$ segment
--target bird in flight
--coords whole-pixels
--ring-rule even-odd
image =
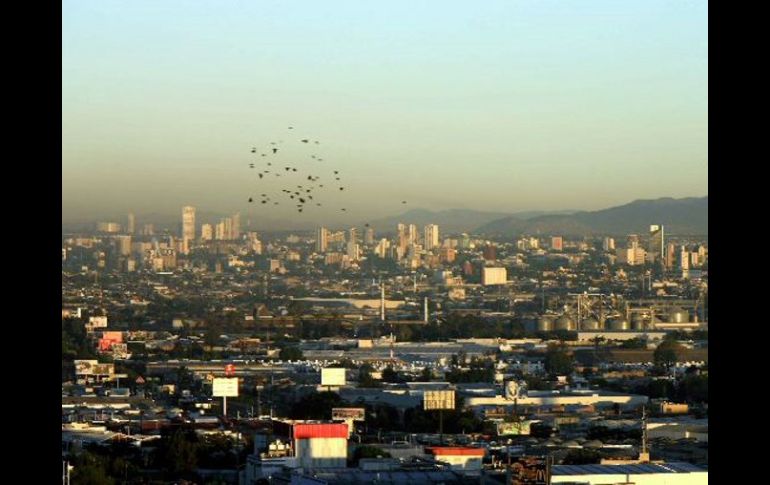
[[[273,154],[277,153],[278,151],[278,149],[276,148],[272,148]]]

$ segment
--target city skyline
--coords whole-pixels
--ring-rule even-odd
[[[307,2],[297,11],[277,2],[224,7],[216,4],[75,2],[63,5],[62,137],[63,219],[86,219],[121,213],[174,213],[187,204],[224,213],[252,211],[246,200],[260,189],[248,167],[250,147],[273,140],[309,137],[320,140],[325,162],[345,172],[348,191],[334,196],[334,207],[298,213],[287,207],[272,207],[268,217],[308,222],[320,218],[348,221],[396,214],[403,199],[413,208],[439,209],[450,207],[511,212],[526,210],[594,210],[644,198],[702,196],[707,193],[707,5],[679,2],[540,2],[490,3],[475,11],[444,3],[438,20],[434,8],[397,3],[387,10],[352,4],[321,22],[323,7]],[[345,216],[332,212],[340,205],[350,206]]]

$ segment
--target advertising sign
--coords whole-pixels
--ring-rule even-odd
[[[548,476],[549,470],[546,457],[536,457],[531,456],[527,457],[522,457],[518,459],[511,465],[512,473],[511,485],[547,485],[550,481]]]
[[[235,375],[235,366],[232,364],[227,364],[225,367],[225,374],[226,376],[231,377]]]
[[[425,391],[424,396],[424,410],[439,410],[446,409],[450,410],[455,409],[455,390],[433,390],[431,391]]]
[[[323,368],[321,371],[321,386],[344,386],[346,383],[346,368]]]
[[[365,408],[332,408],[332,420],[340,420],[365,421]]]
[[[502,436],[515,435],[530,435],[530,430],[532,421],[526,420],[518,422],[506,422],[498,423],[497,427],[497,431],[498,435]]]
[[[214,378],[213,383],[213,397],[237,397],[239,386],[238,378]]]
[[[110,375],[114,374],[114,364],[109,363],[105,364],[99,364],[97,360],[75,360],[74,362],[76,375]]]

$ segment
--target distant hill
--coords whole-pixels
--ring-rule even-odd
[[[472,232],[480,225],[502,218],[510,216],[510,213],[481,211],[462,209],[452,209],[437,211],[432,211],[424,209],[412,209],[402,214],[370,221],[370,225],[379,231],[384,232],[395,231],[398,223],[415,224],[421,227],[427,224],[437,224],[442,233]],[[568,213],[569,211],[529,211],[516,213],[515,217],[524,220],[545,214]]]
[[[523,234],[560,234],[574,236],[605,234],[621,235],[646,232],[651,224],[664,224],[667,234],[693,234],[704,235],[708,234],[708,196],[700,198],[685,198],[681,199],[665,198],[650,200],[637,200],[624,205],[596,211],[583,211],[565,215],[545,215],[524,219],[514,215],[501,218],[482,224],[475,229],[476,233],[491,235],[516,236]]]

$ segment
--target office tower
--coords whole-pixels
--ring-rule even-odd
[[[119,235],[115,237],[116,249],[121,256],[129,256],[131,253],[131,235]]]
[[[507,280],[507,272],[505,267],[482,267],[482,285],[495,285],[506,284]]]
[[[225,225],[224,221],[221,221],[215,225],[215,239],[218,240],[224,240],[225,238]]]
[[[680,269],[685,270],[690,269],[690,254],[688,251],[686,246],[682,245],[680,248],[679,253],[678,265]]]
[[[555,251],[562,251],[563,249],[563,238],[560,236],[553,236],[551,239],[551,249]]]
[[[390,247],[390,243],[386,238],[382,238],[375,248],[375,253],[381,258],[386,258],[389,252]]]
[[[321,253],[326,252],[328,243],[328,239],[329,235],[328,230],[324,227],[319,227],[316,232],[316,252]]]
[[[417,225],[413,224],[409,224],[408,229],[408,240],[409,244],[415,245],[420,243],[420,237],[418,232]]]
[[[147,236],[153,236],[154,234],[154,224],[144,224],[142,230],[142,235]]]
[[[438,225],[433,224],[429,224],[424,227],[424,248],[429,251],[434,248],[438,248],[440,244],[439,241],[439,229]]]
[[[183,244],[189,248],[189,243],[195,240],[196,229],[195,222],[195,208],[191,206],[185,206],[182,210],[182,240],[186,242]]]
[[[616,250],[615,249],[615,242],[613,238],[609,237],[605,237],[603,240],[603,250],[607,252]]]
[[[211,241],[213,238],[213,228],[211,224],[203,224],[201,227],[201,240],[204,241]]]
[[[233,220],[231,217],[227,217],[223,219],[224,228],[224,232],[223,239],[228,240],[232,240],[233,230]]]
[[[351,228],[349,231],[348,243],[349,242],[351,242],[356,243],[358,238],[357,235],[357,229],[355,228]]]
[[[648,253],[654,254],[654,259],[660,258],[660,261],[664,263],[665,250],[664,229],[663,225],[651,225],[650,227],[647,248]]]
[[[232,216],[232,238],[230,239],[236,240],[240,239],[241,234],[240,213],[237,213]]]
[[[397,225],[398,241],[397,240],[398,245],[397,246],[401,253],[404,254],[409,243],[409,240],[405,224],[400,223]]]
[[[492,261],[496,260],[496,247],[493,245],[487,245],[482,249],[483,258],[488,261]]]
[[[375,237],[374,231],[372,228],[368,228],[365,230],[364,237],[364,244],[368,246],[374,245],[374,241]]]
[[[348,258],[352,261],[357,261],[359,258],[359,245],[354,241],[349,241],[347,244],[347,254]]]
[[[132,236],[135,232],[135,217],[133,213],[128,213],[127,217],[127,221],[126,232]]]

